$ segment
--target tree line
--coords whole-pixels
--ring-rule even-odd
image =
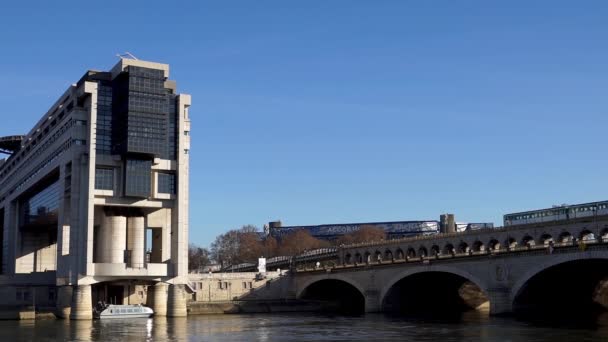
[[[341,236],[332,241],[317,239],[304,229],[296,230],[277,239],[272,236],[263,236],[255,225],[246,225],[238,229],[234,229],[218,236],[208,249],[193,244],[189,245],[189,267],[190,271],[201,270],[212,263],[218,264],[222,267],[244,263],[256,263],[259,257],[291,256],[300,254],[305,251],[334,246],[381,240],[386,239],[386,234],[384,230],[373,226],[362,226],[359,230]]]

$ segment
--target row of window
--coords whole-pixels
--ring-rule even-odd
[[[524,214],[512,215],[506,215],[505,218],[507,220],[522,220],[531,219],[550,216],[565,215],[569,213],[586,212],[608,209],[608,203],[600,203],[591,205],[579,206],[567,208],[552,209],[534,212]]]
[[[149,197],[151,177],[150,179],[150,168],[145,169],[146,174],[142,177],[140,176],[145,172],[138,168],[142,165],[136,165],[137,162],[130,161],[132,162],[128,163],[127,169],[131,171],[127,173],[127,184],[132,195],[133,191],[143,194],[146,190]],[[95,189],[102,190],[113,190],[115,187],[114,177],[115,169],[106,167],[97,167],[95,171]],[[176,175],[172,173],[160,172],[158,174],[158,185],[157,189],[158,193],[171,194],[176,194]]]

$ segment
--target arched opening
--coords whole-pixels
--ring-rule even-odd
[[[407,255],[408,258],[415,258],[416,256],[416,252],[414,248],[408,248]]]
[[[435,245],[434,244],[431,248],[431,255],[434,256],[440,255],[441,252],[439,246]]]
[[[517,247],[517,242],[514,238],[510,237],[506,239],[505,244],[509,249],[513,249]]]
[[[595,242],[596,238],[595,239],[595,234],[588,230],[584,230],[580,233],[579,238],[579,240],[585,242]]]
[[[501,247],[501,245],[499,241],[495,239],[493,239],[489,241],[488,246],[490,250],[494,251],[498,251]]]
[[[323,311],[332,312],[336,312],[344,314],[363,314],[365,311],[365,299],[362,293],[354,286],[342,280],[330,279],[325,279],[316,282],[308,286],[300,295],[300,299],[318,301],[321,303]]]
[[[404,259],[404,253],[402,249],[400,247],[398,250],[397,248],[396,255],[396,259],[400,260]]]
[[[571,244],[573,241],[573,237],[570,232],[565,231],[560,234],[558,238],[558,242],[561,244]]]
[[[344,260],[344,264],[351,264],[352,262],[352,256],[349,252],[349,254],[346,254]]]
[[[393,259],[393,255],[392,251],[391,251],[387,249],[385,252],[384,257],[385,260],[392,261]]]
[[[532,277],[520,288],[515,296],[513,304],[513,310],[516,315],[524,319],[545,321],[551,323],[577,324],[595,322],[598,315],[608,309],[608,259],[587,259],[567,262],[550,267],[538,273]]]
[[[553,237],[549,234],[546,233],[542,235],[541,236],[538,242],[544,246],[548,246],[555,242],[554,241]]]
[[[378,263],[382,262],[382,253],[380,251],[376,251],[374,254],[374,261]]]
[[[397,313],[412,316],[441,317],[450,316],[474,309],[489,310],[489,304],[487,296],[476,284],[461,276],[452,273],[432,271],[413,274],[402,279],[394,284],[389,290],[383,300],[383,312]]]
[[[522,240],[521,245],[525,247],[534,247],[535,243],[535,242],[532,236],[526,235]]]
[[[450,254],[454,254],[455,252],[454,246],[451,244],[449,243],[445,245],[443,250],[443,254],[450,255]]]
[[[365,263],[369,264],[371,261],[371,256],[370,252],[366,251],[364,255],[364,263]]]
[[[608,228],[606,228],[602,230],[600,234],[601,242],[608,242]]]
[[[355,256],[355,263],[359,264],[363,263],[363,258],[361,254],[360,253],[356,253]]]
[[[418,251],[418,255],[421,257],[426,257],[428,256],[428,252],[426,248],[427,247],[421,246]]]
[[[478,240],[474,242],[473,247],[473,251],[476,252],[484,252],[486,248],[485,249],[485,245],[480,241]]]
[[[469,251],[469,247],[467,243],[463,241],[459,244],[458,249],[458,253],[468,253]]]

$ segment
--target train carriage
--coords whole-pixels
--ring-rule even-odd
[[[596,202],[573,205],[563,205],[545,209],[507,214],[503,218],[505,226],[532,224],[557,221],[582,218],[590,218],[604,215],[608,215],[608,201],[604,201],[602,202]]]

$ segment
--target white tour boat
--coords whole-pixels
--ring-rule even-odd
[[[114,318],[147,318],[153,315],[154,311],[150,308],[140,304],[136,305],[118,305],[110,304],[98,303],[93,310],[95,318],[101,319]]]

